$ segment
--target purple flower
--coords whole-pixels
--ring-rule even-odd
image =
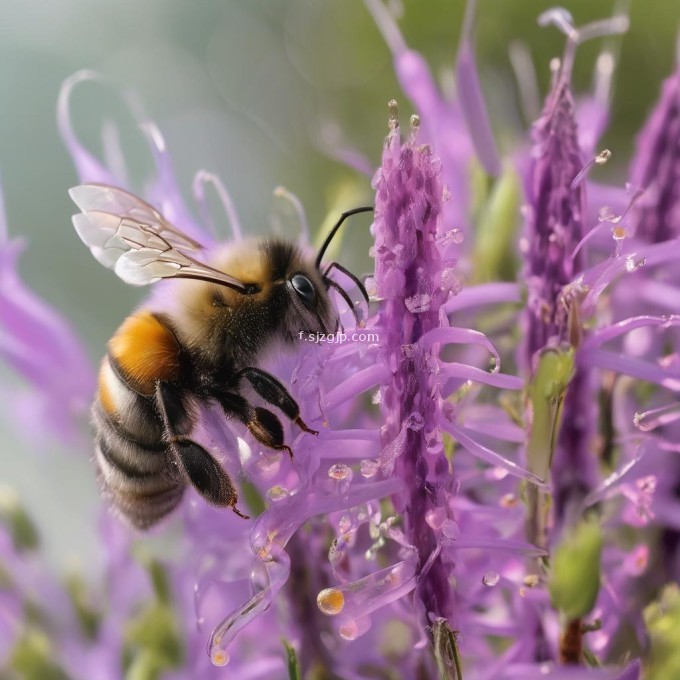
[[[636,236],[649,242],[656,243],[677,237],[680,220],[680,195],[677,185],[677,174],[680,162],[680,149],[677,142],[680,137],[680,69],[664,82],[660,99],[639,135],[637,141],[637,150],[630,169],[631,181],[634,186],[645,191],[636,206]]]
[[[169,565],[140,555],[133,537],[114,517],[104,517],[99,528],[105,557],[104,578],[95,587],[76,582],[66,591],[36,567],[35,553],[19,546],[0,502],[0,667],[16,671],[20,653],[43,660],[46,640],[51,671],[104,680],[129,676],[179,678],[283,678],[295,666],[303,677],[319,672],[352,680],[395,671],[403,677],[533,678],[639,680],[640,659],[616,666],[620,658],[637,657],[649,634],[640,612],[668,576],[652,573],[656,557],[666,549],[648,528],[680,526],[673,462],[679,410],[667,392],[680,390],[680,363],[671,348],[679,317],[662,315],[677,308],[674,279],[667,274],[680,256],[670,236],[678,233],[672,198],[672,144],[676,100],[666,92],[640,143],[638,185],[647,190],[627,207],[594,210],[588,171],[608,154],[591,157],[606,114],[606,97],[599,93],[587,108],[575,106],[569,76],[576,47],[582,40],[624,28],[620,17],[575,29],[565,10],[551,10],[541,18],[567,33],[567,49],[533,134],[531,157],[524,165],[526,230],[519,242],[528,293],[526,306],[514,282],[463,286],[472,238],[468,169],[474,152],[490,175],[498,172],[499,160],[478,82],[472,40],[474,2],[469,5],[457,61],[458,103],[441,96],[422,57],[407,47],[386,7],[378,0],[365,0],[391,50],[402,86],[420,113],[403,136],[394,104],[380,167],[375,175],[374,275],[365,282],[373,301],[357,325],[345,299],[336,295],[346,341],[299,345],[294,355],[269,357],[265,367],[287,384],[318,438],[284,424],[294,458],[265,449],[240,426],[226,422],[211,404],[203,405],[195,438],[227,467],[254,519],[250,523],[210,506],[189,490],[176,519],[180,557]],[[32,398],[43,400],[53,432],[66,437],[92,388],[92,373],[74,333],[21,283],[16,273],[16,247],[3,230],[0,248],[1,357],[27,380]],[[183,200],[162,135],[128,93],[122,97],[144,129],[155,169],[138,192],[201,242],[214,245],[205,190],[215,188],[237,241],[242,233],[231,199],[217,177],[199,169],[192,186],[199,220]],[[104,84],[96,74],[81,71],[66,82],[59,101],[59,127],[82,181],[108,182],[130,188],[124,159],[110,130],[103,136],[105,162],[84,148],[70,126],[70,94],[77,83]],[[31,597],[39,599],[41,616],[23,637],[19,620]],[[516,351],[523,378],[501,373],[499,347],[509,356]],[[474,329],[489,324],[484,311],[494,305],[506,306],[486,335]],[[674,230],[640,227],[636,239],[626,226],[630,216]],[[303,208],[292,198],[301,226],[301,246],[310,249]],[[165,303],[172,294],[171,283],[154,288],[151,300]],[[519,328],[526,332],[521,343],[503,331]],[[82,379],[65,381],[66,370]]]
[[[4,204],[0,190],[0,359],[8,365],[25,381],[29,389],[0,388],[0,400],[32,436],[44,443],[44,432],[55,432],[70,444],[81,442],[78,419],[84,419],[94,386],[94,376],[83,344],[60,313],[47,304],[24,284],[18,272],[19,258],[25,246],[21,238],[10,239],[4,211]],[[42,424],[38,429],[34,425],[36,420]]]

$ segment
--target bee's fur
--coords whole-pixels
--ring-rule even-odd
[[[95,456],[101,485],[114,506],[137,528],[145,529],[157,523],[177,506],[190,482],[211,503],[234,508],[238,497],[229,477],[209,453],[191,438],[197,419],[197,403],[219,403],[228,417],[244,423],[255,437],[265,445],[290,452],[283,440],[283,429],[277,416],[266,408],[253,406],[242,393],[245,383],[308,432],[294,400],[276,379],[257,368],[258,361],[273,342],[293,343],[304,332],[330,333],[337,329],[338,318],[328,295],[328,285],[315,265],[299,248],[288,242],[273,239],[243,242],[218,251],[208,265],[246,283],[247,293],[208,281],[179,280],[165,284],[175,286],[173,308],[161,312],[144,306],[125,321],[112,338],[100,370],[98,393],[92,410],[97,442]],[[300,274],[313,286],[314,304],[305,303],[291,281]]]
[[[95,459],[101,486],[115,508],[137,528],[149,528],[171,512],[179,503],[187,486],[191,483],[208,502],[231,508],[236,512],[237,493],[228,475],[208,451],[195,441],[200,406],[221,407],[227,417],[243,423],[261,444],[290,453],[279,418],[268,408],[252,405],[244,391],[246,383],[262,401],[275,407],[306,432],[313,433],[302,421],[297,403],[280,382],[257,366],[272,343],[292,343],[306,333],[334,333],[340,323],[327,293],[332,287],[345,301],[358,319],[357,311],[347,292],[328,275],[333,268],[354,282],[368,304],[368,295],[360,279],[334,261],[322,271],[321,261],[336,232],[348,217],[373,208],[356,208],[342,214],[313,259],[292,243],[280,240],[245,241],[217,250],[212,255],[145,201],[123,189],[105,184],[86,184],[72,188],[69,193],[81,212],[72,217],[75,229],[94,257],[130,285],[147,285],[166,278],[170,304],[161,303],[157,295],[129,317],[114,334],[101,365],[97,394],[92,410],[96,442]]]

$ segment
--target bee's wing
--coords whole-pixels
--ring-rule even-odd
[[[237,279],[197,261],[182,251],[198,251],[203,247],[172,225],[156,210],[141,199],[121,189],[106,185],[91,184],[74,187],[68,193],[82,212],[73,216],[73,224],[79,236],[90,249],[95,258],[106,267],[113,269],[122,280],[133,285],[145,285],[163,278],[190,278],[206,280],[240,290],[245,290],[245,285]]]

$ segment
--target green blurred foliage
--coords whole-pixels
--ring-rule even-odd
[[[568,621],[575,621],[589,614],[596,602],[600,587],[600,567],[603,538],[601,526],[595,518],[584,520],[566,535],[555,551],[552,559],[549,586],[552,604],[558,610],[565,615]]]
[[[246,232],[256,234],[268,232],[273,189],[281,183],[301,197],[313,231],[318,231],[330,214],[371,201],[370,177],[351,170],[325,153],[331,138],[363,154],[374,167],[378,162],[387,125],[387,100],[398,98],[405,119],[413,109],[399,88],[389,51],[362,0],[204,0],[198,4],[174,0],[95,2],[91,0],[26,0],[22,3],[0,0],[0,167],[11,236],[24,236],[30,244],[21,261],[21,272],[28,284],[74,323],[95,366],[112,332],[147,292],[127,286],[95,262],[73,232],[69,219],[74,210],[66,191],[77,181],[73,166],[56,130],[55,112],[60,83],[77,70],[91,67],[110,79],[111,86],[82,86],[73,97],[75,127],[87,146],[101,154],[101,129],[105,123],[117,125],[135,190],[151,166],[140,132],[116,93],[116,87],[132,90],[165,136],[182,191],[189,197],[192,177],[202,167],[220,175],[232,193]],[[612,42],[618,51],[611,125],[602,143],[613,151],[613,161],[591,176],[623,183],[635,135],[673,66],[680,2],[631,0],[629,34]],[[523,43],[532,54],[542,95],[549,81],[549,60],[561,54],[565,39],[554,27],[540,28],[535,19],[552,3],[533,0],[479,0],[476,27],[478,61],[495,131],[505,153],[525,139],[530,121],[524,121],[508,53],[511,42]],[[77,551],[85,564],[91,557],[94,529],[88,527],[88,542],[66,528],[95,511],[97,490],[86,457],[38,459],[0,411],[1,461],[5,480],[18,489],[37,518],[48,554],[70,555]],[[464,0],[384,0],[396,12],[407,43],[425,56],[445,92],[450,93]],[[361,220],[336,256],[359,272],[369,271],[370,235]],[[578,24],[611,15],[615,0],[563,0]],[[590,88],[594,61],[604,42],[599,40],[580,48],[575,67],[575,88],[582,92]],[[515,189],[506,184],[497,206],[505,219],[512,209]],[[218,216],[219,225],[227,234],[224,217]]]
[[[680,591],[677,585],[673,584],[666,587],[658,600],[645,609],[644,616],[650,637],[650,647],[645,666],[647,680],[667,680],[680,677],[680,647],[678,643],[678,631],[680,627]]]

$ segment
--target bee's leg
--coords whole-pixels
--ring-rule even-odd
[[[159,409],[163,419],[167,440],[193,486],[209,502],[220,507],[231,507],[236,514],[248,520],[235,506],[238,499],[237,492],[228,475],[210,453],[189,438],[194,426],[193,419],[184,402],[182,391],[164,382],[158,381],[156,389],[156,397]]]
[[[227,417],[235,417],[245,424],[255,439],[269,448],[286,451],[292,460],[293,453],[289,446],[284,444],[284,433],[282,425],[278,417],[266,408],[254,407],[241,395],[234,393],[223,393],[215,397],[219,402],[224,410]]]
[[[318,431],[309,428],[300,416],[300,407],[287,390],[283,384],[270,374],[260,369],[253,367],[241,369],[236,375],[235,379],[245,378],[249,381],[253,388],[264,400],[280,409],[286,416],[304,431],[311,434],[318,435]]]

